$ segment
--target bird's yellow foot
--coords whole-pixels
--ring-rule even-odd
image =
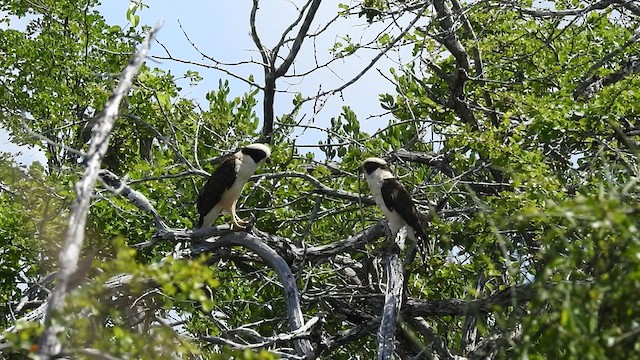
[[[238,224],[245,225],[249,223],[250,221],[246,220],[248,219],[243,219],[238,216],[235,214],[233,214],[232,219],[233,217],[233,222]]]
[[[232,229],[235,230],[243,230],[246,228],[246,224],[247,223],[243,224],[238,221],[233,221],[232,224]]]
[[[232,225],[233,229],[245,229],[250,222],[252,221],[247,219],[235,218]]]

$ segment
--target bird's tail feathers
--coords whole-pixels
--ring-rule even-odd
[[[418,222],[418,226],[414,230],[416,238],[419,251],[423,261],[424,262],[426,258],[436,253],[435,245],[435,241],[432,237],[428,236],[428,230],[431,219],[430,217],[422,213],[419,213]]]

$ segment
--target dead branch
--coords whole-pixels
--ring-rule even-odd
[[[259,238],[248,233],[238,232],[232,232],[212,241],[208,240],[194,245],[191,251],[193,255],[206,251],[209,252],[223,246],[242,246],[251,250],[261,258],[271,267],[275,270],[284,288],[289,323],[292,331],[296,331],[303,327],[304,322],[300,305],[298,289],[296,283],[295,278],[285,260]],[[297,350],[300,355],[305,355],[312,352],[310,341],[300,339],[295,341]]]
[[[440,359],[447,360],[453,360],[454,356],[453,355],[444,342],[427,322],[424,318],[418,317],[408,317],[407,322],[427,340]]]
[[[102,169],[99,174],[100,178],[104,181],[104,183],[111,187],[111,191],[124,197],[131,201],[135,206],[144,211],[153,215],[157,229],[167,229],[168,227],[164,222],[154,207],[146,197],[137,191],[133,189],[124,183],[114,174],[108,170]]]
[[[265,348],[274,344],[293,340],[295,341],[301,339],[309,338],[315,327],[322,324],[320,317],[316,316],[307,321],[308,322],[298,329],[289,333],[278,334],[270,337],[263,337],[251,331],[251,335],[256,338],[257,342],[253,342],[246,344],[240,344],[224,337],[208,336],[197,338],[211,343],[228,345],[240,349],[250,349]],[[242,332],[247,332],[246,329]]]
[[[404,280],[403,263],[399,256],[400,246],[406,242],[406,229],[402,228],[396,235],[388,253],[384,257],[384,269],[387,279],[384,305],[377,337],[378,360],[383,360],[392,359],[395,347],[395,343],[397,322],[403,302],[403,288]]]
[[[356,82],[368,72],[378,61],[381,58],[390,50],[413,28],[417,21],[421,19],[423,14],[431,2],[426,1],[411,22],[391,41],[357,74],[352,78],[339,87],[319,93],[314,96],[305,98],[300,102],[302,103],[329,95],[339,93],[347,88]]]
[[[558,18],[580,16],[594,10],[601,10],[606,8],[612,4],[625,4],[632,3],[632,1],[624,0],[601,0],[583,8],[559,10],[544,10],[520,7],[513,2],[501,2],[499,6],[507,6],[520,13],[534,17],[543,18]],[[630,5],[629,9],[635,10],[636,8]]]
[[[455,22],[454,22],[451,11],[444,0],[434,0],[433,3],[437,13],[440,26],[443,32],[442,36],[435,37],[454,57],[456,61],[456,67],[453,73],[444,79],[448,83],[451,90],[451,96],[449,100],[450,106],[456,110],[462,121],[472,126],[473,129],[478,129],[478,125],[477,121],[465,99],[464,85],[470,74],[470,64],[469,57],[464,47],[456,34]]]
[[[251,36],[256,46],[262,57],[264,64],[263,68],[265,77],[263,111],[263,127],[261,140],[265,142],[271,142],[275,119],[274,112],[274,107],[276,84],[277,79],[285,75],[291,66],[301,47],[304,40],[308,37],[307,33],[322,0],[310,0],[300,12],[300,16],[294,22],[284,33],[282,38],[276,46],[270,50],[263,45],[256,28],[256,16],[259,5],[259,0],[253,0],[253,4],[250,17]],[[295,27],[295,24],[299,23],[302,15],[306,10],[306,15],[303,20],[292,46],[288,54],[282,64],[276,67],[276,62],[279,56],[279,52],[285,41],[284,36]]]
[[[149,33],[147,37],[121,74],[118,85],[108,100],[102,112],[96,119],[93,127],[89,150],[85,159],[85,171],[83,177],[75,186],[77,196],[72,205],[67,234],[60,253],[56,287],[51,295],[45,316],[46,328],[40,340],[39,356],[44,359],[53,358],[61,352],[61,345],[57,337],[59,329],[51,325],[51,319],[54,314],[62,310],[67,290],[71,276],[75,273],[82,244],[84,240],[86,219],[89,211],[89,206],[94,186],[99,174],[101,163],[108,149],[109,137],[117,116],[120,102],[129,91],[134,77],[144,61],[151,42],[162,24],[158,23]]]

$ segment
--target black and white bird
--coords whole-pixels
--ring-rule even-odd
[[[267,145],[259,143],[254,143],[243,148],[239,151],[230,155],[220,164],[209,178],[197,199],[197,209],[200,216],[198,227],[212,227],[223,210],[231,214],[233,227],[238,228],[244,228],[248,222],[239,218],[236,212],[236,205],[244,186],[260,165],[261,165],[270,157],[271,153],[270,149]]]
[[[427,240],[424,230],[428,222],[427,217],[418,210],[411,196],[407,190],[393,174],[385,160],[376,157],[366,158],[362,164],[361,168],[376,203],[383,213],[387,221],[393,238],[394,238],[402,227],[407,226],[407,238],[417,243],[418,239],[424,244]]]

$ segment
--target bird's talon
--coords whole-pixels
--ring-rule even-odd
[[[232,229],[235,230],[244,230],[246,228],[246,224],[239,224],[241,223],[237,221],[232,223]]]

